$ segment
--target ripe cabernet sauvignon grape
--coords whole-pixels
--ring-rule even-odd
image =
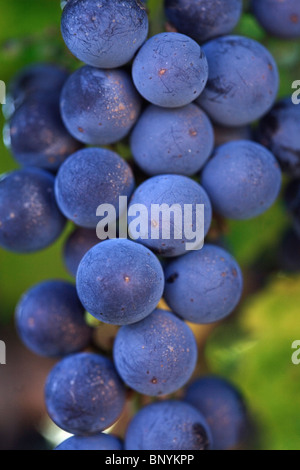
[[[224,36],[210,41],[203,46],[203,50],[207,57],[209,68],[209,78],[205,89],[197,101],[198,103],[216,123],[231,127],[247,125],[260,118],[272,107],[277,95],[279,84],[279,76],[277,66],[271,54],[263,45],[252,39],[240,36]]]
[[[168,400],[160,402],[153,403],[142,408],[133,418],[127,430],[125,440],[125,450],[211,450],[212,442],[211,432],[207,423],[202,414],[195,408],[186,403],[176,400]]]
[[[66,221],[57,206],[54,195],[54,177],[49,173],[41,169],[28,168],[19,170],[4,174],[0,180],[0,245],[7,250],[20,253],[27,253],[41,250],[52,244],[61,234],[65,226]]]
[[[55,194],[58,205],[65,216],[79,226],[87,228],[95,227],[100,220],[100,217],[96,215],[97,209],[101,204],[110,204],[114,206],[116,211],[116,216],[119,217],[119,197],[122,196],[130,197],[134,189],[134,177],[130,167],[119,155],[107,149],[101,148],[88,148],[80,150],[69,157],[60,168],[55,181]]]
[[[161,264],[153,253],[145,247],[130,240],[119,239],[105,240],[89,250],[80,263],[77,273],[77,289],[80,300],[89,313],[105,323],[120,325],[130,324],[141,320],[150,314],[157,306],[161,298],[164,287],[164,277]]]
[[[205,167],[202,174],[202,184],[209,196],[215,210],[221,215],[227,218],[240,220],[253,218],[261,214],[270,208],[278,197],[281,187],[281,172],[278,163],[273,154],[259,144],[249,141],[235,141],[223,145],[217,148],[212,158]]]
[[[243,280],[241,270],[235,259],[226,251],[222,248],[206,243],[202,250],[194,251],[167,264],[165,270],[165,285],[164,298],[171,309],[183,319],[195,323],[206,324],[218,321],[228,316],[236,307],[241,297],[243,286]]]
[[[173,26],[180,32],[188,35],[198,42],[201,43],[218,36],[229,34],[237,24],[242,13],[242,0],[196,0],[165,0],[165,12],[168,19]]]
[[[150,38],[142,47],[135,58],[132,69],[132,75],[134,83],[137,89],[142,96],[153,104],[164,107],[172,108],[186,105],[197,99],[205,87],[208,77],[208,67],[206,58],[204,53],[198,44],[189,37],[178,33],[161,33]]]
[[[118,333],[114,345],[114,362],[120,376],[127,385],[141,394],[153,396],[166,395],[177,391],[189,380],[195,368],[197,359],[197,345],[192,331],[185,323],[170,312],[158,309],[145,319],[133,325],[123,326]]]
[[[141,99],[134,86],[128,73],[121,69],[103,70],[93,67],[85,66],[76,70],[68,79],[61,94],[61,114],[65,125],[73,137],[86,144],[93,145],[106,145],[118,142],[127,135],[138,118],[141,107]]]
[[[89,437],[81,436],[72,436],[64,441],[55,448],[55,450],[80,450],[78,451],[87,450],[110,450],[115,450],[119,451],[123,450],[123,446],[120,439],[112,435],[103,433],[99,433],[94,436],[87,436]]]
[[[43,168],[49,170],[56,171],[64,160],[71,154],[80,148],[82,144],[70,135],[64,125],[61,118],[59,105],[60,99],[60,92],[55,92],[43,91],[33,93],[18,108],[13,115],[10,122],[10,128],[11,150],[15,159],[23,166],[30,166]]]
[[[203,111],[194,104],[191,104],[181,108],[171,109],[167,109],[151,105],[147,108],[139,119],[135,127],[131,136],[131,148],[135,161],[144,172],[152,176],[159,174],[170,174],[175,173],[188,176],[193,175],[199,171],[212,153],[214,142],[213,128],[209,119]]]
[[[267,33],[280,38],[287,39],[300,38],[300,4],[298,0],[251,0],[252,11],[258,21],[267,32]]]
[[[199,411],[204,417],[209,424],[212,435],[213,445],[213,450],[232,450],[237,449],[243,444],[246,437],[249,426],[249,422],[248,415],[244,400],[239,390],[225,379],[215,376],[204,376],[190,384],[185,391],[184,400]]]
[[[62,36],[67,46],[74,55],[80,60],[89,65],[101,68],[116,68],[124,65],[132,59],[136,52],[146,39],[148,32],[148,18],[144,5],[138,0],[100,0],[69,0],[62,12],[61,27]]]
[[[289,97],[277,102],[270,112],[261,119],[256,134],[257,139],[260,143],[268,148],[275,156],[278,160],[283,171],[292,177],[300,177],[300,106],[294,105]]]
[[[125,403],[125,389],[117,374],[111,361],[106,357],[93,353],[76,353],[68,356],[57,363],[50,372],[45,387],[45,397],[47,410],[50,417],[60,428],[72,434],[86,436],[95,434],[108,428],[120,417]]]
[[[195,239],[196,235],[201,235],[201,228],[204,228],[204,233],[204,237],[208,232],[211,224],[212,216],[211,204],[206,192],[200,185],[188,177],[180,175],[170,175],[166,174],[152,177],[148,179],[137,188],[133,195],[128,209],[129,235],[136,237],[137,241],[143,244],[155,252],[165,257],[170,257],[179,256],[185,254],[187,250],[186,244],[192,241],[200,246],[203,242],[203,238]],[[131,213],[135,212],[135,205],[142,205],[145,209],[141,211],[142,229],[136,228],[136,234],[133,234],[133,229],[131,224],[135,221],[135,216]],[[204,205],[204,226],[201,220],[196,221],[196,217],[197,205]],[[156,214],[153,214],[153,205],[161,206],[163,204],[167,206]],[[177,207],[176,214],[172,216],[172,206]],[[170,228],[170,233],[165,233],[163,228]],[[179,214],[181,220],[177,220]],[[186,219],[183,217],[186,213]],[[144,232],[147,228],[147,234]],[[187,229],[189,233],[187,237]]]
[[[214,450],[232,450],[237,448],[244,442],[249,425],[247,413],[244,401],[239,391],[231,384],[222,378],[214,376],[206,376],[194,381],[187,389],[185,393],[184,400],[197,409],[204,417],[209,424],[212,435],[213,447]]]
[[[85,312],[83,307],[80,302],[77,295],[76,287],[70,283],[64,281],[55,280],[51,281],[46,281],[36,285],[27,291],[22,297],[17,306],[16,313],[16,326],[20,337],[26,346],[36,354],[48,357],[58,357],[79,351],[88,346],[91,339],[91,328],[86,324],[84,316]]]
[[[63,251],[63,257],[65,265],[68,271],[72,276],[76,277],[77,270],[80,263],[83,257],[90,249],[101,241],[97,236],[95,229],[88,229],[77,227],[73,231],[66,240]]]
[[[26,99],[37,93],[44,92],[42,93],[56,92],[60,92],[69,75],[69,73],[64,69],[54,64],[41,63],[39,64],[35,64],[24,67],[21,71],[14,76],[10,83],[8,92],[12,106],[12,111],[20,106],[24,101]]]

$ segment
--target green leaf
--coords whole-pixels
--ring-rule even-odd
[[[244,13],[240,20],[235,32],[237,34],[249,37],[256,40],[260,42],[260,41],[264,40],[266,36],[266,32],[263,29],[258,23],[252,14],[246,13]]]
[[[242,266],[248,266],[254,264],[255,260],[260,257],[262,252],[269,251],[276,252],[279,239],[289,223],[289,219],[282,200],[278,199],[277,203],[265,213],[258,217],[244,221],[238,221],[232,220],[228,221],[227,232],[225,235],[225,239],[230,251],[233,253]]]
[[[165,26],[166,20],[164,12],[164,1],[162,0],[148,0],[147,5],[148,16],[149,18],[150,28],[149,37],[165,31]]]

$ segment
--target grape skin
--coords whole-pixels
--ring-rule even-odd
[[[277,66],[273,57],[265,47],[256,41],[247,37],[230,35],[211,40],[202,46],[208,60],[209,76],[206,88],[200,96],[197,102],[215,123],[225,126],[236,127],[250,124],[261,117],[270,110],[276,99],[279,86],[279,75]]]
[[[217,376],[204,376],[193,381],[186,389],[184,393],[184,400],[199,411],[209,423],[212,434],[213,446],[213,450],[230,450],[237,449],[244,442],[249,426],[249,422],[244,400],[241,394],[237,388],[226,380]]]
[[[202,92],[207,82],[208,76],[208,67],[206,58],[204,53],[198,44],[189,37],[178,33],[161,33],[149,38],[139,51],[134,60],[132,68],[132,75],[134,84],[141,95],[147,100],[153,104],[168,108],[174,108],[184,106],[196,100]]]
[[[181,108],[171,109],[167,109],[151,105],[147,108],[139,119],[131,135],[131,149],[135,161],[145,173],[151,176],[161,174],[179,174],[189,176],[196,174],[203,166],[211,155],[214,145],[214,137],[212,125],[208,117],[200,108],[193,104]]]
[[[186,34],[201,44],[212,38],[228,34],[232,31],[239,21],[242,11],[242,0],[190,0],[165,0],[165,9],[166,15],[171,24],[181,33]]]
[[[252,12],[260,24],[267,32],[267,33],[279,38],[286,39],[300,38],[300,4],[298,0],[253,0],[251,2]]]
[[[62,357],[80,351],[89,346],[91,339],[91,330],[86,323],[84,315],[85,311],[79,300],[77,295],[76,286],[68,282],[56,280],[51,280],[39,283],[28,290],[22,297],[17,306],[15,315],[16,325],[19,335],[25,345],[36,354],[47,357]]]
[[[41,169],[33,168],[25,168],[20,170],[16,170],[6,174],[0,180],[0,245],[6,250],[18,253],[32,253],[46,248],[56,241],[63,231],[65,227],[66,220],[59,210],[54,195],[54,184],[55,180],[53,175]]]
[[[124,69],[114,69],[104,70],[88,66],[84,66],[75,71],[68,79],[62,91],[60,103],[61,114],[64,124],[72,136],[84,144],[101,146],[115,143],[126,137],[138,119],[141,108],[141,98],[134,87],[130,75]]]
[[[45,398],[47,410],[50,417],[60,428],[71,434],[86,436],[95,434],[108,428],[119,418],[125,404],[125,389],[110,359],[96,353],[81,352],[81,353],[72,354],[60,360],[51,370],[47,378],[45,388]]]
[[[280,192],[282,179],[281,172],[279,165],[273,154],[259,144],[251,141],[235,141],[223,145],[217,148],[212,158],[207,164],[202,172],[201,181],[210,198],[215,211],[222,216],[229,219],[244,220],[256,217],[268,210],[275,202]]]
[[[69,0],[62,12],[61,27],[62,36],[67,46],[74,55],[80,60],[89,65],[101,68],[115,68],[123,66],[131,60],[136,52],[146,39],[148,32],[148,19],[146,11],[142,4],[134,0],[119,1],[117,0],[101,0],[101,2],[94,0]]]
[[[175,392],[187,383],[195,369],[197,358],[197,345],[193,334],[189,326],[170,312],[157,309],[143,320],[131,325],[122,326],[115,339],[113,355],[115,364],[120,376],[127,385],[139,393],[150,396],[157,396],[169,394]]]
[[[207,423],[202,414],[197,409],[186,403],[178,400],[166,400],[145,406],[136,414],[129,425],[125,438],[125,450],[210,450],[212,445],[212,439],[211,432]]]

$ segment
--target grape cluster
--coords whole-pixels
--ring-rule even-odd
[[[58,450],[100,449],[105,450],[186,450],[229,449],[238,447],[246,436],[248,418],[243,399],[235,387],[219,377],[197,377],[198,349],[192,326],[216,323],[232,314],[240,302],[243,291],[243,275],[239,264],[227,250],[210,240],[210,230],[215,217],[242,220],[253,218],[268,210],[276,200],[281,188],[281,169],[299,177],[300,112],[286,100],[276,103],[280,77],[275,60],[265,47],[252,39],[232,34],[242,12],[242,0],[165,0],[165,13],[169,22],[167,31],[149,37],[148,9],[138,0],[67,0],[62,12],[61,31],[67,48],[82,64],[71,73],[51,65],[35,65],[24,70],[12,81],[9,120],[11,152],[22,168],[3,176],[0,182],[0,244],[4,249],[22,253],[34,252],[46,248],[62,234],[67,222],[74,226],[61,254],[74,283],[52,280],[35,285],[20,299],[16,311],[16,326],[23,343],[36,354],[58,359],[46,382],[45,399],[49,416],[61,429],[75,435],[58,446]],[[268,31],[280,37],[290,34],[299,36],[300,13],[297,1],[253,1],[253,12]],[[170,238],[159,229],[152,238],[149,234],[162,221],[151,214],[151,207],[160,204],[192,209],[188,226],[196,233],[197,205],[204,205],[204,238],[194,251],[187,252],[186,244],[189,240],[175,216],[169,220]],[[106,432],[120,417],[133,392],[144,400],[129,424],[123,441]],[[102,215],[96,212],[101,203],[114,207],[117,220],[115,237],[96,236],[96,227]],[[108,353],[97,348],[94,333],[98,322],[118,327],[113,347]],[[137,204],[144,207],[137,238],[124,239],[117,230],[122,217],[132,229],[134,221],[133,207]],[[300,228],[300,183],[289,193],[290,209]],[[120,143],[128,144],[133,158],[124,160]],[[120,196],[129,199],[128,209],[118,205]],[[86,323],[86,311],[95,319],[93,326]],[[288,16],[281,14],[280,8],[291,10]],[[255,133],[251,125],[258,121]],[[152,404],[147,397],[155,397]],[[268,14],[271,9],[274,20]]]

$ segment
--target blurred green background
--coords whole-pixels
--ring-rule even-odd
[[[300,449],[300,367],[291,363],[291,343],[300,338],[300,274],[291,274],[277,268],[278,248],[282,235],[290,223],[281,197],[273,208],[257,219],[244,222],[227,222],[216,227],[217,234],[222,236],[223,242],[240,263],[245,275],[245,290],[244,297],[237,312],[220,325],[215,325],[203,344],[203,359],[198,373],[210,372],[217,373],[229,379],[241,389],[253,414],[257,427],[256,437],[249,447],[261,449]],[[0,79],[7,83],[25,65],[36,62],[54,62],[73,69],[79,65],[66,49],[60,36],[60,18],[61,10],[59,0],[0,0]],[[62,246],[71,227],[67,227],[65,233],[57,243],[44,251],[29,256],[17,255],[0,250],[0,340],[4,338],[9,328],[13,328],[13,317],[15,306],[21,294],[32,285],[45,279],[62,278],[71,280],[64,267],[61,255]],[[256,39],[265,44],[274,56],[279,66],[281,79],[280,96],[291,95],[291,83],[300,78],[300,41],[281,41],[267,36],[253,18],[245,1],[245,12],[236,32]],[[149,0],[148,5],[151,22],[151,35],[166,29],[161,0]],[[3,374],[13,355],[8,344],[7,349],[7,366],[0,367],[0,436],[7,423],[4,412],[6,405],[3,395],[1,401],[1,387],[10,390],[11,386]],[[0,141],[0,174],[17,167],[9,151]],[[1,114],[0,127],[4,127],[4,119]]]

